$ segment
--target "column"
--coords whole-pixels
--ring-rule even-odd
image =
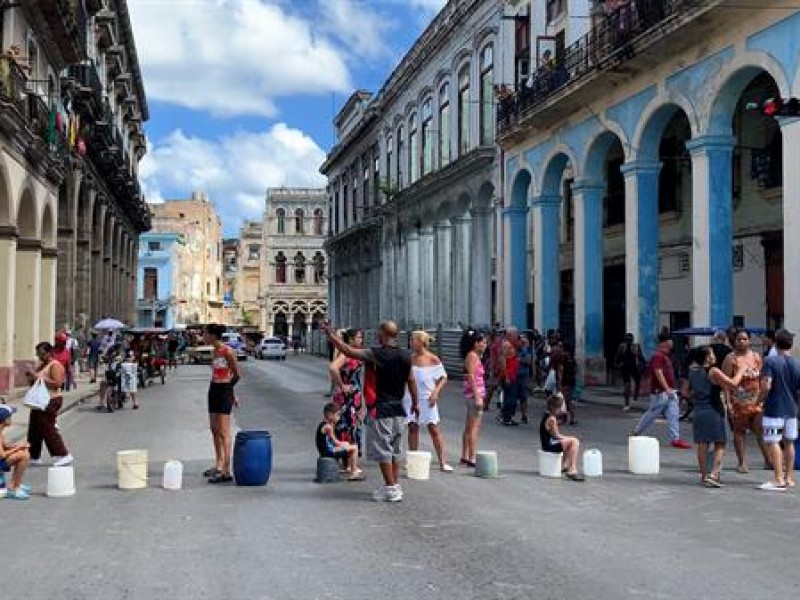
[[[393,303],[395,310],[394,318],[404,329],[407,325],[406,299],[408,294],[406,283],[406,272],[405,268],[407,253],[407,240],[402,240],[395,250],[394,263],[393,268],[395,297]]]
[[[453,326],[452,311],[452,227],[449,221],[444,220],[437,223],[435,227],[435,308],[435,324],[441,323],[446,327]]]
[[[421,279],[421,285],[422,311],[421,323],[426,327],[436,326],[438,322],[434,320],[435,293],[434,289],[435,281],[434,273],[435,267],[434,228],[429,226],[423,228],[420,233],[420,259],[419,268]]]
[[[91,281],[92,289],[91,293],[92,297],[92,312],[89,320],[93,323],[101,319],[104,315],[103,301],[104,263],[102,252],[99,248],[92,248],[92,279]]]
[[[11,285],[2,285],[0,289],[0,321],[6,325],[0,328],[0,393],[9,391],[13,386],[14,344],[15,322],[15,287]],[[16,230],[12,227],[2,227],[0,233],[0,272],[5,275],[7,282],[16,282]]]
[[[58,251],[62,257],[57,266],[58,296],[56,321],[59,328],[68,325],[73,328],[77,325],[76,320],[77,272],[77,251],[75,235],[75,230],[71,222],[63,224],[59,222],[57,243]],[[69,221],[73,220],[69,215]]]
[[[535,325],[542,332],[559,327],[559,305],[561,278],[560,273],[560,217],[561,197],[556,195],[542,195],[532,203],[537,215],[538,235],[534,236],[535,248],[534,252],[535,270]]]
[[[528,245],[527,240],[528,208],[524,206],[511,206],[503,210],[504,219],[509,232],[509,238],[510,246],[507,264],[508,274],[508,288],[510,296],[510,324],[522,329],[526,327],[527,315],[528,268],[527,261]]]
[[[472,320],[474,325],[492,325],[492,261],[493,253],[491,231],[493,212],[489,207],[472,210],[472,243],[473,249],[471,307]],[[523,281],[527,287],[527,272]],[[525,325],[524,311],[521,325]]]
[[[625,178],[625,197],[626,299],[626,322],[628,331],[634,333],[641,344],[646,355],[651,355],[655,348],[659,321],[659,236],[658,185],[661,166],[659,162],[641,162],[625,163],[621,170]]]
[[[382,267],[384,298],[381,307],[381,320],[389,319],[393,320],[399,318],[396,312],[395,303],[396,278],[395,271],[395,246],[393,242],[387,241],[384,245],[384,255]]]
[[[797,275],[800,271],[800,239],[797,234],[800,223],[800,167],[797,163],[800,152],[800,118],[780,118],[779,122],[783,138],[783,220],[784,318],[784,326],[794,333],[800,330],[800,280]],[[800,344],[796,342],[795,353]]]
[[[76,261],[76,315],[85,314],[87,319],[91,320],[92,314],[92,280],[91,273],[92,269],[91,236],[91,231],[86,229],[82,229],[78,231]]]
[[[603,336],[603,279],[604,259],[603,236],[603,200],[606,189],[606,182],[579,180],[573,184],[575,215],[575,243],[574,247],[575,265],[574,277],[575,285],[575,321],[576,359],[586,365],[584,372],[586,384],[606,384]]]
[[[14,325],[14,359],[17,364],[22,360],[33,360],[35,355],[35,347],[41,340],[40,324],[41,294],[41,243],[37,240],[30,240],[20,239],[17,244],[16,263],[15,295],[14,302],[15,306]],[[51,332],[47,332],[49,340]]]
[[[733,136],[703,136],[690,140],[686,145],[692,160],[692,227],[693,231],[692,258],[692,274],[693,296],[692,320],[695,325],[728,326],[733,320],[733,225],[732,160],[734,140]]]
[[[471,254],[472,250],[471,243],[471,218],[469,214],[465,214],[452,219],[454,240],[453,241],[453,276],[451,284],[453,297],[453,321],[464,326],[470,325],[470,304],[469,299],[471,276]]]
[[[111,256],[104,256],[102,268],[103,274],[103,286],[101,291],[102,297],[101,311],[103,315],[111,317],[117,317],[113,313],[113,291]]]
[[[41,340],[48,340],[55,335],[56,328],[63,326],[56,322],[56,293],[58,249],[54,248],[44,248],[41,253],[41,282],[39,316],[39,329]],[[74,290],[75,281],[70,282]],[[74,327],[76,323],[70,323]]]
[[[420,275],[419,271],[420,259],[419,249],[420,241],[418,232],[412,229],[407,236],[406,275],[406,323],[408,328],[416,327],[420,322],[422,317],[421,304]]]

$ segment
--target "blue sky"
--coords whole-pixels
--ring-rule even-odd
[[[261,219],[265,188],[272,186],[325,186],[318,169],[333,141],[332,117],[355,89],[378,90],[394,67],[446,0],[170,0],[128,0],[151,115],[146,127],[150,151],[141,164],[140,176],[149,201],[188,197],[193,189],[207,191],[222,216],[226,236],[235,235],[243,219]]]

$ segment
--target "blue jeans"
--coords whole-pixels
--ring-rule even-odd
[[[503,395],[503,401],[501,409],[501,416],[503,421],[510,421],[514,416],[516,412],[519,395],[519,379],[515,378],[513,381],[502,383]]]
[[[658,417],[663,416],[667,418],[669,430],[669,436],[671,441],[676,441],[680,439],[679,422],[679,402],[677,394],[668,395],[666,392],[655,394],[651,394],[649,407],[647,411],[641,418],[634,429],[634,435],[641,435],[649,429]]]

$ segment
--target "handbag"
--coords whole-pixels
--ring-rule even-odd
[[[50,402],[50,398],[49,393],[43,381],[39,378],[26,393],[23,400],[24,405],[36,410],[46,410]]]

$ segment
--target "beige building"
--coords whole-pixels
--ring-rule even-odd
[[[174,285],[174,294],[177,302],[176,323],[183,324],[221,322],[225,320],[223,313],[224,296],[223,285],[222,230],[221,221],[206,193],[194,192],[189,200],[171,200],[164,203],[151,205],[153,232],[182,234],[185,243],[179,254],[179,264]]]
[[[274,188],[267,191],[265,213],[263,225],[263,242],[260,260],[262,291],[260,298],[264,308],[261,323],[262,329],[269,335],[299,336],[304,339],[311,328],[327,317],[327,259],[323,247],[327,226],[327,195],[325,189],[293,188]]]
[[[146,150],[141,125],[148,117],[125,0],[66,2],[28,0],[3,6],[0,37],[0,276],[6,283],[0,292],[0,393],[25,383],[22,374],[33,362],[36,342],[52,339],[56,327],[75,322],[79,313],[85,321],[108,314],[126,317],[132,308],[137,233],[149,227],[149,215],[139,192],[136,164]]]
[[[236,324],[249,325],[260,325],[262,321],[261,307],[262,299],[262,270],[263,224],[259,222],[246,221],[241,229],[238,244],[238,267],[236,283],[236,293],[232,296],[237,309],[237,319]]]

